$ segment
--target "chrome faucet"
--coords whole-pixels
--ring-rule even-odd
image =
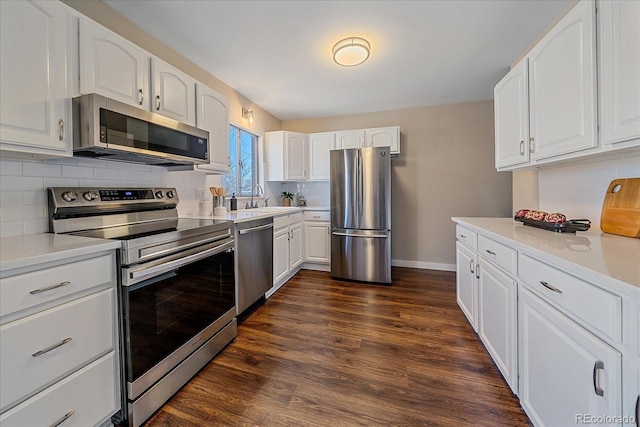
[[[254,190],[257,186],[258,190],[258,194],[255,194],[255,196],[257,196],[264,195],[264,191],[262,187],[258,184],[256,184],[252,187],[251,192],[251,199],[250,203],[249,208],[257,208],[257,201],[254,206],[254,202],[253,200],[254,196]]]

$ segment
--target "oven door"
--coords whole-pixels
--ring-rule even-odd
[[[125,346],[125,372],[128,388],[128,398],[131,402],[158,381],[235,317],[234,239],[224,239],[224,241],[206,245],[163,259],[122,269],[122,281]]]

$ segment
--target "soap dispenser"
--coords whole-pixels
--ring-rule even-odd
[[[237,200],[235,196],[235,193],[232,193],[232,196],[230,200],[230,210],[233,211],[237,210]]]

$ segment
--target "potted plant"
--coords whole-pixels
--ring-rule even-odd
[[[290,192],[286,191],[281,192],[282,204],[284,206],[291,206],[291,202],[294,196],[294,194]]]

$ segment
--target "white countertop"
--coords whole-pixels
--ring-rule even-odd
[[[305,208],[293,207],[262,207],[264,208],[248,209],[244,209],[233,211],[227,210],[227,214],[223,216],[203,215],[196,213],[191,214],[187,213],[180,216],[183,218],[212,219],[227,220],[235,221],[233,223],[239,223],[258,219],[290,214],[292,213],[299,212]]]
[[[109,240],[48,233],[5,238],[0,239],[0,271],[4,272],[11,269],[20,268],[41,263],[61,260],[67,258],[108,250],[121,248],[121,242],[116,240]]]
[[[586,232],[566,233],[558,233],[523,225],[510,218],[491,218],[453,217],[453,221],[466,227],[482,233],[499,242],[534,256],[560,268],[577,274],[595,283],[603,281],[612,282],[610,278],[629,289],[626,285],[636,287],[635,291],[640,293],[640,239],[614,235],[592,230]]]

